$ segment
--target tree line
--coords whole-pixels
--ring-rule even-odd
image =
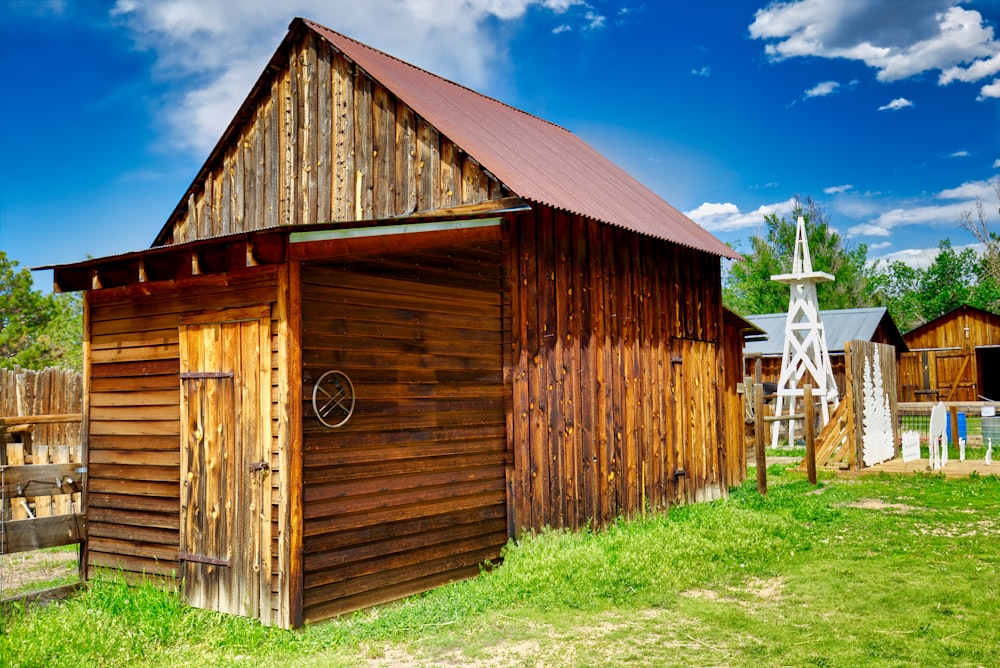
[[[976,210],[963,213],[958,221],[959,227],[975,237],[981,251],[968,247],[958,251],[947,238],[939,242],[937,253],[928,267],[916,267],[898,260],[869,262],[866,244],[851,244],[831,227],[827,212],[810,198],[794,203],[790,220],[773,213],[765,217],[765,232],[751,237],[748,249],[735,248],[744,256],[729,267],[723,278],[723,300],[727,307],[742,315],[785,312],[788,307],[789,294],[787,286],[770,281],[770,275],[791,272],[798,216],[804,216],[813,269],[833,274],[836,281],[817,284],[817,298],[823,310],[885,306],[901,332],[907,332],[963,304],[1000,314],[1000,236],[991,231],[985,205],[978,200]],[[995,194],[1000,204],[1000,184],[996,184]]]

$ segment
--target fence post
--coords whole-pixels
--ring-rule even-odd
[[[762,383],[754,383],[754,390],[755,455],[758,492],[762,495],[767,493],[766,460],[764,438],[764,393]]]
[[[805,383],[803,389],[804,415],[805,455],[808,479],[811,484],[815,485],[817,481],[815,450],[815,420],[812,387],[811,383]]]
[[[959,449],[958,414],[958,406],[950,406],[949,410],[951,437],[952,444],[957,451]]]

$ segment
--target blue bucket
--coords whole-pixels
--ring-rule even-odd
[[[967,440],[967,435],[966,414],[961,412],[957,413],[958,423],[958,432],[959,438]],[[951,428],[951,420],[949,414],[946,424],[946,437],[948,442],[952,443]]]

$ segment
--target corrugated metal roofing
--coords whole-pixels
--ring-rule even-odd
[[[302,20],[305,26],[315,31],[471,156],[515,193],[523,198],[651,236],[725,257],[739,257],[733,250],[567,130],[421,69],[311,21]]]
[[[871,340],[883,318],[887,316],[887,309],[879,307],[835,310],[820,310],[820,316],[825,330],[828,350],[832,352],[844,352],[846,342],[852,340]],[[748,342],[744,349],[745,353],[758,353],[768,355],[782,355],[784,346],[786,313],[745,316],[745,318],[766,332],[768,339]]]

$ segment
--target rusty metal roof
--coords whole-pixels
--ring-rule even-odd
[[[725,257],[738,258],[736,252],[566,129],[428,72],[311,21],[297,18],[292,27],[299,21],[316,32],[473,158],[515,193],[525,199],[588,217],[633,231]]]

